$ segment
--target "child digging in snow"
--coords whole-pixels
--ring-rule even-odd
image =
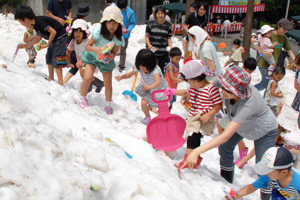
[[[131,77],[136,74],[137,76],[137,72],[141,74],[142,82],[136,87],[135,91],[138,95],[142,97],[141,104],[141,108],[145,115],[145,117],[141,122],[146,125],[150,122],[151,119],[149,110],[150,111],[153,107],[157,107],[157,104],[153,103],[151,96],[152,92],[159,90],[164,89],[168,87],[168,85],[163,76],[163,74],[160,68],[157,64],[156,57],[154,53],[149,49],[141,49],[138,53],[136,57],[134,70],[121,76],[116,76],[115,79],[120,82],[123,79],[127,79]],[[155,99],[158,100],[160,99]]]
[[[214,116],[222,107],[222,100],[218,89],[212,84],[206,80],[207,69],[202,61],[196,60],[191,60],[184,65],[180,71],[184,79],[189,83],[190,87],[186,90],[176,90],[169,87],[166,92],[172,95],[178,95],[182,96],[188,94],[191,107],[187,121],[186,131],[184,136],[187,140],[187,149],[184,158],[180,163],[176,163],[175,166],[179,168],[184,164],[188,155],[201,144],[202,133],[208,135],[214,127]],[[200,156],[197,163],[193,168],[198,168],[202,159]],[[200,128],[202,132],[200,132]]]

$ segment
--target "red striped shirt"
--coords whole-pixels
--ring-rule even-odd
[[[197,114],[201,111],[201,112],[206,113],[210,111],[215,105],[223,103],[218,89],[213,85],[211,84],[206,87],[197,89],[189,87],[187,91],[190,96],[190,101],[191,108],[189,114],[189,116],[193,116]]]

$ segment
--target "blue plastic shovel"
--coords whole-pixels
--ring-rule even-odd
[[[138,73],[138,71],[135,76],[135,77],[132,87],[131,91],[127,90],[123,91],[122,94],[126,96],[129,96],[133,101],[137,102],[137,96],[133,91],[136,81]]]

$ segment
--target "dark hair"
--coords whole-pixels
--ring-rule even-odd
[[[281,171],[286,170],[288,170],[288,173],[290,171],[292,166],[289,167],[284,169],[276,169],[281,172]]]
[[[109,38],[109,34],[110,34],[108,30],[107,29],[106,22],[107,22],[109,21],[105,21],[101,23],[101,28],[100,33],[105,39],[110,40]],[[114,33],[118,40],[122,41],[122,28],[121,24],[119,24],[117,30],[114,32],[116,33]]]
[[[236,38],[233,42],[234,45],[236,45],[240,46],[241,44],[241,40],[237,39]]]
[[[117,6],[121,9],[122,9],[126,8],[128,4],[128,0],[118,0],[117,2]]]
[[[15,13],[15,20],[19,20],[17,19],[24,21],[25,18],[32,19],[36,18],[35,17],[35,15],[32,9],[30,8],[32,7],[22,5],[21,7],[20,5],[19,9],[18,7]]]
[[[149,49],[140,49],[136,57],[135,64],[136,67],[139,71],[141,65],[145,67],[148,71],[150,73],[154,70],[157,64],[157,60],[155,54]]]
[[[194,3],[192,3],[191,2],[190,7],[193,7],[196,11],[197,7],[197,5],[194,1]]]
[[[74,31],[78,29],[80,29],[82,28],[77,28],[77,29],[73,29],[70,36],[70,40],[74,39],[75,38],[74,35]],[[81,31],[83,34],[83,39],[86,39],[87,37],[87,33],[85,31],[81,30]]]
[[[300,65],[300,53],[296,56],[295,61],[295,63],[296,65]]]
[[[189,79],[191,80],[195,80],[200,82],[201,81],[205,80],[206,78],[206,74],[202,74],[194,78]],[[186,79],[184,74],[180,72],[181,77],[185,80],[183,81],[188,81],[188,79]]]
[[[285,68],[280,66],[276,66],[272,74],[275,75],[285,75],[286,73]]]
[[[256,71],[255,70],[257,66],[257,62],[253,57],[249,57],[245,59],[244,64],[245,69],[248,69],[252,71]]]
[[[182,54],[181,50],[177,47],[173,47],[172,49],[171,47],[170,53],[170,57],[179,56],[183,55]]]
[[[166,9],[160,6],[157,6],[155,9],[155,17],[159,11],[162,11],[166,16]]]
[[[113,0],[106,0],[107,3],[113,3]]]
[[[208,10],[208,6],[206,2],[201,2],[203,1],[199,2],[198,1],[196,8],[197,8],[196,11],[198,12],[199,9],[203,6],[206,12]]]

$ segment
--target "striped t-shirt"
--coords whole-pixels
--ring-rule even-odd
[[[200,112],[206,113],[210,111],[215,105],[223,103],[222,102],[222,101],[218,88],[211,84],[210,84],[206,87],[197,89],[189,87],[187,91],[190,96],[190,101],[191,108],[189,114],[189,116],[193,116],[199,113]]]
[[[162,24],[160,24],[155,20],[151,20],[153,21],[149,21],[146,27],[146,33],[150,34],[149,35],[150,44],[156,48],[155,55],[158,56],[162,56],[166,54],[167,54],[168,38],[172,37],[171,25],[170,23],[166,21]]]

